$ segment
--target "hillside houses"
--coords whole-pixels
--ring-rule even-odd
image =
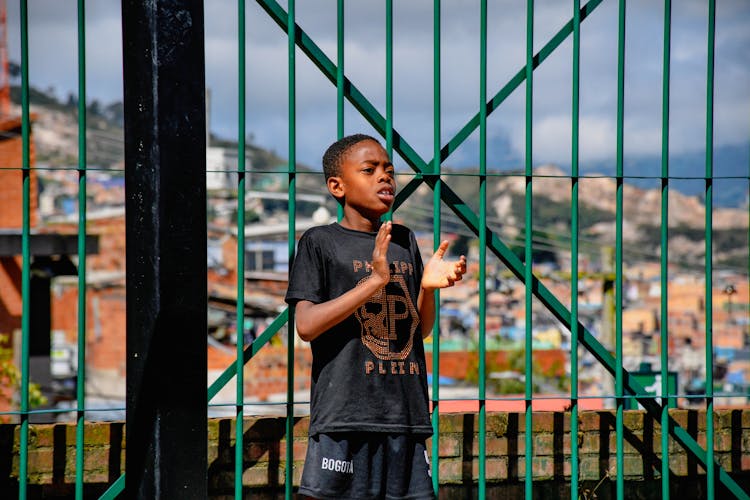
[[[237,150],[209,149],[207,180],[209,221],[207,229],[209,385],[235,360],[238,340],[250,345],[286,307],[284,297],[289,261],[287,194],[282,185],[264,185],[251,173],[247,177],[245,228],[238,227],[236,187]],[[748,275],[717,270],[708,301],[702,270],[675,264],[669,266],[667,323],[662,325],[660,266],[651,259],[630,259],[623,265],[623,292],[621,314],[623,359],[626,370],[638,371],[644,363],[659,371],[663,335],[667,335],[669,370],[677,372],[681,393],[704,390],[707,316],[710,320],[714,352],[714,377],[720,390],[745,395],[750,385],[750,352],[748,334]],[[125,187],[120,171],[91,169],[86,176],[87,234],[95,241],[86,257],[86,401],[103,408],[122,408],[125,395]],[[495,398],[514,397],[504,380],[520,380],[523,368],[517,367],[518,354],[528,347],[534,350],[536,390],[541,394],[557,394],[562,408],[569,393],[569,370],[578,369],[581,394],[591,398],[612,395],[613,382],[590,354],[580,347],[579,366],[570,368],[571,335],[537,299],[532,300],[529,346],[524,285],[493,256],[486,263],[485,339],[489,356],[488,375]],[[39,170],[32,175],[31,221],[34,233],[67,242],[69,250],[65,255],[39,255],[57,263],[58,272],[47,275],[49,294],[46,355],[35,361],[50,374],[40,379],[38,369],[31,375],[42,383],[52,407],[69,408],[77,368],[78,304],[77,250],[79,179],[76,169]],[[469,273],[456,287],[441,291],[440,352],[446,358],[440,368],[446,387],[476,392],[476,354],[479,331],[479,268],[477,239],[469,239]],[[286,393],[287,347],[290,337],[295,350],[295,390],[303,395],[309,386],[309,346],[283,328],[246,368],[244,393],[248,402],[274,401]],[[588,254],[582,255],[577,300],[580,321],[610,352],[615,350],[615,325],[617,318],[612,272]],[[20,329],[19,255],[4,254],[0,276],[0,334],[12,334]],[[560,302],[569,309],[572,302],[568,252],[557,249],[554,261],[535,262],[534,273]],[[326,194],[304,192],[297,195],[296,238],[307,228],[335,220],[335,207]],[[4,221],[6,234],[18,233],[20,220],[19,171],[6,170],[7,182],[0,182],[0,221]],[[234,403],[235,391],[231,381],[212,401],[213,411],[219,414]],[[417,231],[418,242],[426,259],[433,249],[432,231]],[[237,319],[238,278],[244,276],[243,318]],[[119,418],[119,412],[96,411],[97,418]],[[717,405],[747,399],[743,396],[732,399],[717,398]],[[432,338],[426,343],[430,357],[437,340]],[[682,399],[681,406],[699,403],[699,399]],[[459,235],[449,233],[444,236],[457,242]],[[244,269],[238,269],[239,255],[243,257]],[[591,399],[601,406],[610,400]],[[244,236],[244,248],[239,248],[240,235]]]

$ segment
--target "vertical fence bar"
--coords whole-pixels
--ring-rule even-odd
[[[487,0],[482,0],[481,4],[480,51],[480,90],[479,94],[480,116],[480,145],[479,200],[479,323],[478,334],[479,347],[478,372],[478,420],[479,430],[478,434],[479,456],[479,498],[484,500],[486,493],[486,354],[486,256],[487,243],[486,239],[487,211],[486,199],[487,157],[487,109],[486,105],[487,93]]]
[[[386,150],[389,158],[393,159],[393,0],[386,0],[385,7],[385,17],[386,59],[385,63],[386,105],[386,123],[385,130]],[[393,206],[385,216],[385,220],[391,220],[393,215]]]
[[[77,378],[76,382],[77,402],[76,445],[76,468],[75,495],[77,500],[83,500],[84,460],[85,393],[86,361],[86,248],[87,188],[86,172],[87,168],[86,133],[87,124],[86,117],[86,102],[85,7],[85,0],[78,0],[78,148],[78,252],[78,300],[77,323]]]
[[[30,324],[30,208],[30,124],[29,101],[29,75],[28,36],[28,9],[27,0],[20,1],[21,68],[22,139],[22,339],[20,403],[20,419],[19,494],[19,498],[27,499],[28,470],[29,398],[29,358]]]
[[[433,251],[436,251],[439,245],[441,236],[441,200],[440,196],[442,187],[440,154],[441,140],[441,6],[440,0],[433,0],[433,155],[434,161],[432,170],[435,175],[435,185],[433,191]],[[440,364],[439,360],[440,348],[440,296],[439,289],[435,289],[436,317],[433,326],[432,351],[432,412],[431,419],[433,431],[432,442],[432,460],[431,465],[433,489],[437,497],[439,486],[439,386]]]
[[[579,102],[580,80],[580,0],[573,0],[574,13],[573,18],[572,118],[571,159],[571,321],[570,354],[570,398],[571,474],[571,499],[578,499],[579,466],[578,461],[578,311],[578,295],[579,285],[578,281],[579,205],[579,120],[580,106]]]
[[[706,136],[705,169],[705,319],[706,338],[705,347],[706,373],[706,466],[707,498],[711,500],[715,497],[714,450],[714,402],[713,343],[713,329],[712,262],[713,258],[712,245],[713,147],[714,85],[715,20],[716,0],[709,0],[708,11],[708,32],[706,94]]]
[[[238,146],[237,227],[237,288],[236,311],[236,387],[234,479],[234,494],[236,499],[242,498],[243,489],[242,480],[244,465],[243,455],[244,447],[244,354],[245,266],[246,170],[246,19],[245,0],[238,0]]]
[[[345,83],[345,74],[344,70],[345,64],[345,46],[344,42],[345,28],[345,15],[344,0],[337,0],[337,61],[336,76],[337,98],[337,139],[343,138],[345,129],[344,100],[345,91],[344,87]],[[337,202],[337,217],[340,222],[343,216],[343,206]]]
[[[624,499],[624,481],[623,474],[624,458],[623,425],[624,409],[622,331],[623,271],[622,253],[623,239],[623,191],[624,187],[623,164],[624,106],[624,77],[625,55],[625,0],[620,0],[618,18],[618,55],[617,88],[617,117],[616,180],[617,184],[616,199],[616,234],[615,279],[616,308],[615,319],[615,340],[616,363],[615,382],[616,404],[616,462],[617,466],[616,483],[616,494],[618,500]]]
[[[524,272],[525,294],[525,445],[525,499],[533,499],[533,442],[532,429],[533,419],[532,408],[533,388],[532,371],[533,339],[532,324],[533,320],[532,305],[533,254],[532,250],[533,228],[533,176],[532,149],[533,99],[533,38],[534,4],[533,0],[527,0],[526,39],[526,61],[525,74],[526,78],[525,111],[525,246],[524,253],[525,267]],[[483,225],[480,230],[485,231]]]
[[[288,195],[288,242],[289,268],[291,269],[294,260],[295,252],[296,218],[296,74],[295,41],[296,35],[295,0],[289,0],[287,32],[288,40],[288,71],[289,75],[288,88],[288,111],[289,115],[288,154],[289,158],[288,175],[289,188]],[[286,442],[285,497],[288,499],[292,498],[294,426],[294,319],[295,309],[293,307],[289,309],[290,316],[287,325],[287,392],[286,415]]]
[[[385,129],[386,137],[386,150],[390,158],[392,158],[393,150],[393,0],[386,0],[385,7],[386,35],[386,53],[385,72],[386,76],[385,80],[386,86],[386,125]]]
[[[662,407],[660,423],[661,427],[661,478],[662,500],[668,500],[670,496],[669,486],[669,435],[667,431],[669,422],[669,381],[668,377],[669,369],[669,348],[668,337],[669,333],[668,310],[669,283],[668,276],[668,259],[669,249],[668,242],[669,232],[668,228],[669,212],[669,148],[670,78],[671,42],[671,0],[664,0],[664,6],[662,99],[662,146],[661,169],[661,225],[660,286],[661,290],[660,303],[660,352]]]
[[[344,35],[345,21],[344,0],[337,0],[337,61],[336,76],[337,98],[337,138],[340,139],[344,137],[344,74],[344,66],[345,62],[344,57]]]

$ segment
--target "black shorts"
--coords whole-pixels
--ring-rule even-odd
[[[402,434],[360,433],[336,433],[332,434],[321,434],[309,438],[299,493],[313,498],[382,499],[434,499],[430,465],[424,438]]]

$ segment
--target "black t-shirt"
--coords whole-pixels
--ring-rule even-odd
[[[313,360],[312,374],[310,434],[359,431],[420,434],[431,434],[426,376],[426,366],[417,305],[423,266],[414,234],[404,226],[394,224],[387,255],[391,270],[391,279],[387,286],[346,319],[311,341]],[[335,224],[312,228],[302,235],[291,272],[286,300],[290,305],[302,300],[320,304],[342,295],[370,276],[372,255],[376,233],[354,231]]]

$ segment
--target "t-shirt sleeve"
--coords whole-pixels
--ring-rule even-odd
[[[326,298],[324,292],[325,286],[324,264],[321,249],[316,238],[307,231],[299,241],[298,248],[290,273],[289,282],[285,300],[290,305],[302,300],[318,303],[325,302]]]

